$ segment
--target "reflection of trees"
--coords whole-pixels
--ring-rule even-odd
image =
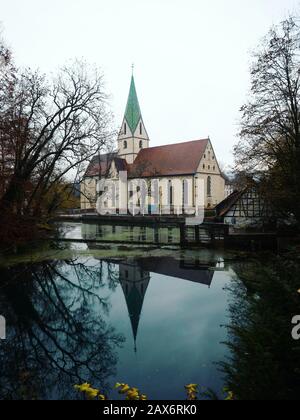
[[[255,263],[236,268],[239,279],[235,279],[230,288],[232,299],[230,306],[231,325],[229,327],[229,340],[227,344],[231,352],[231,359],[227,362],[220,365],[225,373],[227,385],[237,398],[243,400],[270,400],[299,399],[300,391],[300,343],[293,340],[291,336],[292,327],[291,322],[293,316],[300,313],[300,295],[296,292],[299,288],[300,268],[299,256],[292,256],[284,258],[273,257],[262,263]]]
[[[115,367],[117,360],[115,349],[124,339],[107,325],[100,313],[108,309],[108,301],[100,297],[104,279],[98,267],[94,267],[74,261],[62,264],[57,262],[44,262],[34,265],[24,265],[0,270],[0,312],[6,315],[8,327],[6,343],[0,345],[0,398],[71,398],[73,394],[73,385],[78,382],[89,381],[103,390],[107,389],[107,381],[110,375],[115,374]]]

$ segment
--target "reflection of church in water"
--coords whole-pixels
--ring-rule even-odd
[[[129,263],[123,263],[119,265],[119,280],[123,290],[125,297],[132,328],[133,336],[135,344],[135,352],[136,350],[136,343],[139,323],[143,305],[146,292],[151,278],[150,276],[150,272],[143,270],[138,264],[134,262],[133,263],[127,262]]]
[[[119,264],[119,280],[123,290],[127,306],[132,328],[133,336],[135,344],[135,352],[136,350],[136,343],[140,319],[147,289],[151,279],[151,273],[155,273],[201,284],[210,287],[214,276],[214,270],[218,268],[217,264],[213,266],[201,263],[198,259],[180,260],[170,257],[152,257],[150,258],[143,258],[139,260],[128,260]]]

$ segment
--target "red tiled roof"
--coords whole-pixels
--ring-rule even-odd
[[[182,175],[192,175],[197,172],[199,165],[207,146],[209,140],[205,139],[163,146],[144,149],[140,151],[136,159],[130,169],[130,177],[144,177]]]
[[[85,177],[102,176],[104,177],[109,175],[108,174],[112,163],[114,160],[118,171],[125,170],[127,169],[126,161],[125,160],[120,158],[115,154],[104,154],[106,155],[99,156],[95,156],[91,161],[89,165],[85,174]]]
[[[164,176],[187,175],[194,175],[197,171],[209,140],[205,139],[163,146],[144,149],[141,150],[133,164],[127,164],[125,159],[120,159],[116,153],[99,156],[94,157],[90,163],[85,174],[86,177],[100,176],[107,176],[113,161],[115,161],[116,167],[118,171],[123,171],[127,170],[129,178]]]

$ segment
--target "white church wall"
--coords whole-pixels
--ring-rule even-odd
[[[225,196],[225,181],[220,175],[212,174],[206,173],[208,174],[198,173],[197,176],[198,178],[203,180],[204,181],[204,185],[205,207],[208,208],[213,208],[222,201],[224,200]],[[211,182],[211,195],[208,195],[208,180],[210,176]]]
[[[191,207],[195,206],[196,194],[200,194],[200,191],[196,192],[196,178],[203,180],[205,205],[206,208],[213,208],[225,198],[225,180],[219,175],[198,173],[195,177],[191,176],[166,177],[158,179],[159,185],[159,203],[148,197],[148,205],[152,206],[159,204],[161,208],[168,208],[169,192],[170,185],[172,185],[173,191],[173,205],[175,209],[181,209],[183,204],[183,182],[187,181],[184,188],[188,188],[187,203],[184,204]],[[82,192],[81,197],[81,206],[82,210],[94,209],[96,202],[96,193],[97,177],[93,178],[86,178],[81,185]],[[137,203],[138,199],[138,192],[131,194],[131,198],[127,193],[128,185],[122,184],[121,190],[119,190],[119,182],[115,179],[114,181],[117,187],[117,198],[123,211],[125,211],[128,206],[129,201]],[[208,177],[211,177],[211,196],[208,196]],[[152,179],[146,179],[146,181],[148,188]],[[137,180],[131,180],[129,181],[137,182]]]
[[[225,181],[221,174],[218,162],[212,145],[210,141],[209,142],[201,160],[198,168],[197,175],[199,178],[204,180],[205,186],[205,206],[208,208],[213,208],[218,204],[225,199]],[[211,182],[211,195],[208,195],[208,180],[210,176]]]

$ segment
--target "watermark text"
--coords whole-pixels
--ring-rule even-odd
[[[300,315],[296,315],[298,316],[294,316],[292,320],[292,324],[296,326],[292,329],[292,338],[295,340],[300,340]]]
[[[6,319],[2,316],[0,314],[0,340],[5,340],[6,338]]]
[[[202,224],[204,220],[205,198],[205,181],[201,178],[180,178],[135,179],[128,179],[127,171],[120,171],[118,180],[106,179],[99,180],[97,184],[97,193],[98,197],[96,206],[97,212],[101,215],[130,215],[135,216],[158,215],[162,216],[171,215],[185,215],[187,225],[198,225]]]

